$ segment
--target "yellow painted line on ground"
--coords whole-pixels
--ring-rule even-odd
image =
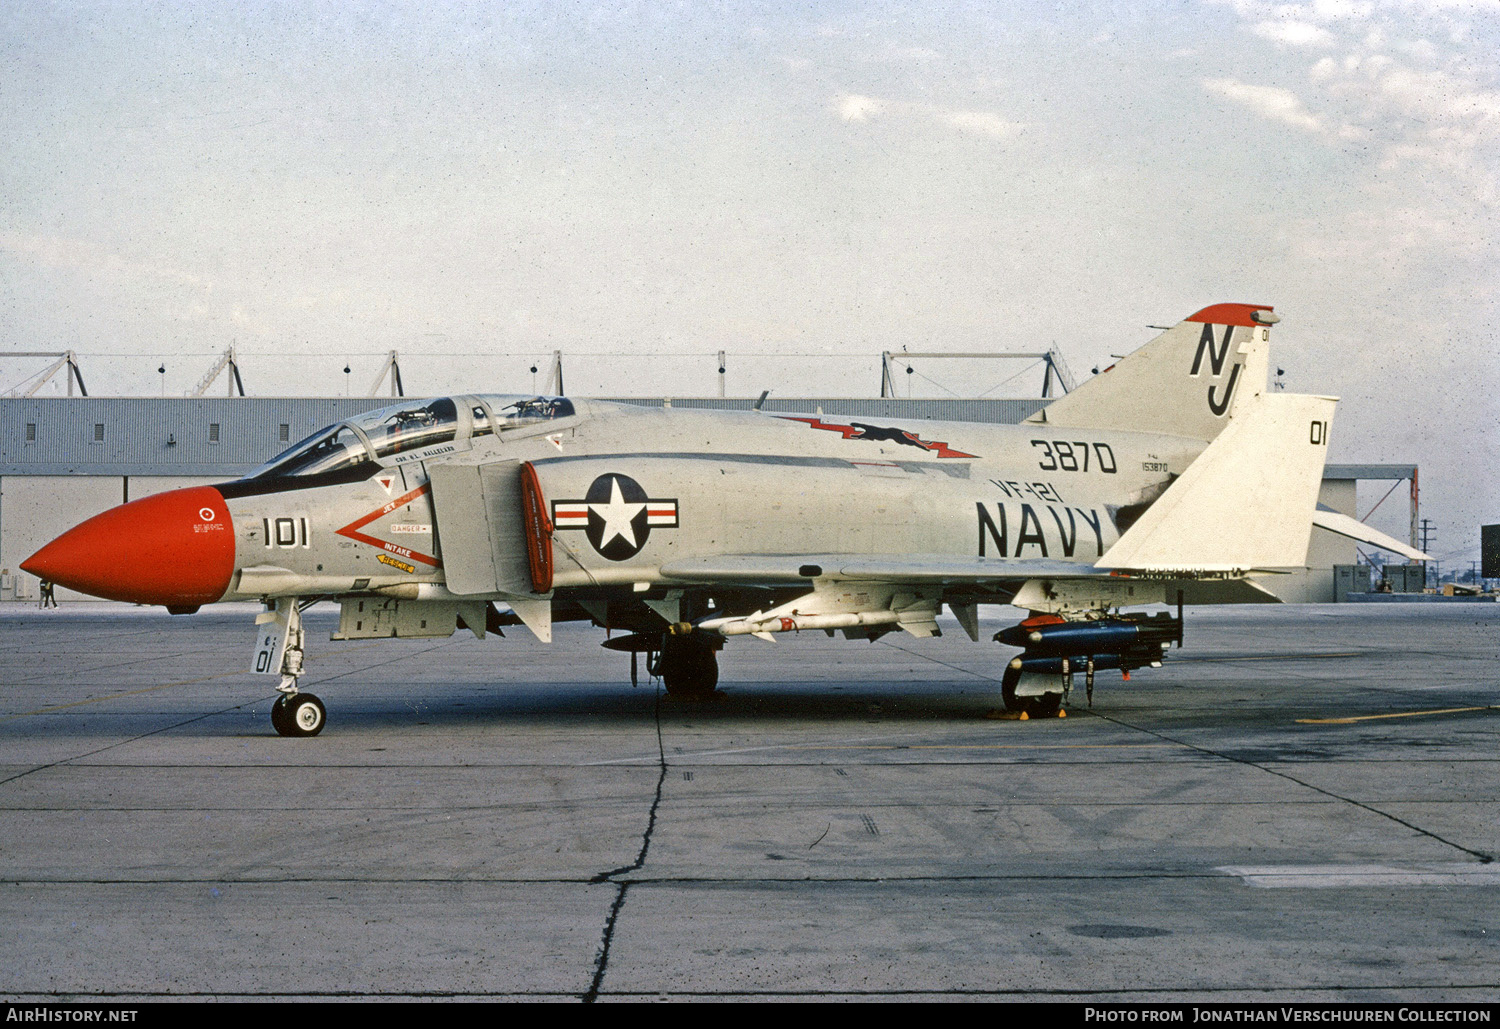
[[[1143,743],[1139,744],[1085,744],[1063,745],[1009,744],[979,744],[967,745],[959,744],[925,745],[790,745],[774,748],[788,750],[914,750],[1023,749],[1134,749],[1172,747],[1178,745],[1165,743]]]
[[[913,745],[907,748],[915,750],[1010,749],[1138,749],[1174,747],[1179,745],[1163,743],[1145,743],[1141,744],[1087,744],[1065,745],[1039,745],[1017,744],[998,745],[988,744],[965,745],[957,744],[933,745]]]
[[[1325,719],[1296,719],[1297,724],[1349,724],[1373,720],[1412,717],[1481,711],[1495,710],[1495,706],[1482,706],[1427,710]]]
[[[33,711],[24,712],[0,718],[2,722],[59,711],[79,706],[111,701],[121,698],[151,693],[162,690],[211,681],[223,677],[244,675],[243,670],[217,674],[197,679],[168,683],[146,688],[103,696],[47,707]]]
[[[1194,663],[1277,660],[1282,661],[1339,658],[1350,658],[1364,656],[1361,652],[1349,652],[1345,653],[1328,653],[1296,654],[1290,655],[1280,654],[1248,656],[1213,657],[1209,656],[1193,658]]]

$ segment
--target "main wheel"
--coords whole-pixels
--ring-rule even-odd
[[[1003,704],[1007,712],[1020,713],[1026,710],[1026,698],[1018,697],[1016,691],[1021,673],[1018,669],[1014,669],[1007,666],[1002,676],[1001,691]]]
[[[664,686],[669,695],[684,697],[705,697],[712,694],[717,686],[718,674],[717,656],[711,645],[690,637],[667,636],[664,640],[659,665]]]
[[[1049,692],[1043,695],[1024,698],[1031,703],[1027,710],[1030,717],[1035,718],[1045,718],[1056,717],[1060,710],[1063,696],[1062,692]]]
[[[273,707],[272,716],[273,727],[282,736],[307,737],[318,735],[326,725],[326,709],[319,698],[309,693],[299,693],[281,697]]]
[[[1062,692],[1049,692],[1039,696],[1018,696],[1016,692],[1022,672],[1020,670],[1007,667],[1002,677],[1001,690],[1004,707],[1009,712],[1027,714],[1029,718],[1055,717],[1060,709],[1062,701]]]

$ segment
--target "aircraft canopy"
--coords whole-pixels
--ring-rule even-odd
[[[412,401],[367,412],[314,433],[252,473],[248,478],[321,476],[344,471],[366,463],[387,463],[401,455],[433,446],[567,417],[576,413],[571,401],[557,397],[502,395],[474,395]]]

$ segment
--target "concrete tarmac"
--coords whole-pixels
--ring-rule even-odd
[[[0,996],[7,1000],[211,998],[829,998],[1268,1001],[1493,1001],[1500,982],[1500,697],[1500,606],[1283,606],[1189,609],[1186,646],[1158,670],[1101,674],[1091,711],[1079,681],[1064,720],[991,719],[1007,649],[987,640],[1018,613],[989,607],[979,645],[946,618],[944,638],[732,640],[723,655],[720,695],[684,703],[629,682],[627,656],[600,649],[603,631],[562,624],[551,647],[516,629],[507,638],[329,643],[336,608],[309,613],[309,689],[329,705],[329,727],[316,739],[280,739],[268,724],[274,682],[248,674],[253,608],[208,609],[189,618],[104,603],[0,610]]]

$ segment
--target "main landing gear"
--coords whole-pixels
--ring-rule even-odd
[[[1075,672],[1084,672],[1088,702],[1091,707],[1097,670],[1119,669],[1127,680],[1131,669],[1160,666],[1170,645],[1182,645],[1183,627],[1180,606],[1178,614],[1096,614],[1069,620],[1055,614],[1034,614],[1020,624],[994,634],[995,641],[1023,648],[1023,653],[1010,660],[1002,678],[1002,698],[1006,711],[1025,714],[1029,718],[1059,716],[1062,703],[1071,691]]]
[[[1059,714],[1064,696],[1063,692],[1048,692],[1037,695],[1021,696],[1016,693],[1023,673],[1020,669],[1007,667],[1002,677],[1001,690],[1002,700],[1005,710],[1012,713],[1025,714],[1029,718],[1048,718],[1055,717]]]
[[[713,694],[717,686],[719,673],[716,655],[723,643],[720,639],[703,634],[678,635],[673,633],[639,632],[605,641],[602,645],[608,649],[631,653],[631,684],[637,683],[637,659],[640,654],[646,655],[646,668],[649,675],[661,677],[667,694],[678,699],[705,699]]]
[[[716,651],[711,642],[690,635],[684,636],[665,635],[655,671],[661,676],[667,695],[684,699],[703,699],[713,694],[718,682],[718,668]]]

